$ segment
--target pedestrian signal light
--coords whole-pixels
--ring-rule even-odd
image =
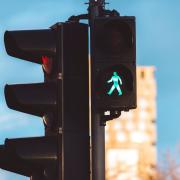
[[[109,95],[113,95],[112,94],[115,89],[118,91],[118,95],[121,96],[122,95],[122,91],[120,87],[121,84],[122,86],[122,81],[120,77],[121,76],[118,76],[117,72],[113,72],[113,74],[110,80],[107,81],[107,83],[113,83],[111,88],[108,92],[107,94]]]
[[[121,111],[136,108],[136,52],[135,17],[123,17],[102,17],[94,19],[94,27],[91,34],[92,60],[92,99],[93,107],[98,111]]]
[[[106,101],[112,101],[110,100],[118,101],[122,101],[126,96],[130,95],[133,89],[133,77],[130,70],[125,66],[121,65],[117,65],[109,68],[104,69],[97,77],[96,86],[96,93],[97,99],[103,99]]]

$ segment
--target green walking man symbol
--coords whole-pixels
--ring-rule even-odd
[[[111,88],[107,94],[110,95],[112,94],[115,89],[116,88],[118,92],[118,95],[121,96],[122,94],[122,92],[120,87],[121,84],[122,86],[122,81],[120,77],[121,76],[118,76],[117,72],[113,72],[113,75],[110,80],[107,81],[107,83],[109,83],[113,82],[113,84]],[[119,84],[120,82],[120,85]]]

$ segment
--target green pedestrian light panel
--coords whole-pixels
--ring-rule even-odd
[[[92,68],[91,72],[92,76],[91,78],[92,90],[92,106],[96,108],[96,112],[110,111],[112,112],[119,111],[127,111],[136,108],[136,39],[135,16],[109,16],[107,17],[98,17],[94,19],[93,26],[93,30],[91,36]]]
[[[115,89],[118,91],[118,96],[121,96],[122,95],[122,91],[120,85],[122,85],[122,81],[120,77],[117,73],[118,72],[113,72],[113,74],[110,80],[107,81],[107,83],[113,83],[112,87],[111,88],[108,92],[107,94],[111,96]]]

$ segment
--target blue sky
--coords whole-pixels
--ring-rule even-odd
[[[136,16],[137,26],[137,64],[142,65],[152,65],[156,66],[156,75],[158,88],[157,105],[158,109],[157,114],[158,136],[158,150],[160,151],[169,148],[173,148],[180,140],[180,133],[179,129],[180,125],[180,106],[178,105],[180,101],[180,23],[179,19],[180,15],[180,0],[109,0],[109,4],[107,8],[112,9],[116,9],[123,15],[131,15]],[[43,135],[43,126],[40,118],[11,110],[6,105],[4,97],[4,84],[40,82],[43,81],[43,74],[40,66],[29,62],[18,60],[7,55],[4,48],[3,40],[4,30],[27,29],[34,29],[47,28],[56,22],[66,21],[69,16],[85,13],[87,7],[82,0],[33,0],[29,1],[19,0],[0,0],[1,7],[0,8],[0,78],[0,143],[3,144],[5,138],[10,138]],[[14,179],[23,180],[27,180],[28,178],[5,172],[5,171],[0,170],[0,180],[7,180]]]

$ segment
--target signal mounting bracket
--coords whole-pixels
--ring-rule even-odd
[[[75,22],[79,22],[81,20],[89,20],[91,19],[91,15],[95,13],[93,11],[95,7],[96,8],[97,8],[99,12],[99,17],[115,17],[120,16],[120,14],[117,10],[113,9],[114,10],[109,10],[105,9],[105,5],[110,3],[103,2],[105,1],[103,0],[99,0],[93,1],[95,0],[90,0],[90,2],[84,4],[88,4],[89,5],[88,10],[88,14],[82,14],[75,16],[74,15],[70,17],[69,16],[68,22],[71,21]]]
[[[102,126],[106,126],[106,122],[114,119],[119,117],[121,115],[121,111],[117,110],[112,110],[108,111],[103,111],[103,113],[101,113],[101,118],[100,125]]]

